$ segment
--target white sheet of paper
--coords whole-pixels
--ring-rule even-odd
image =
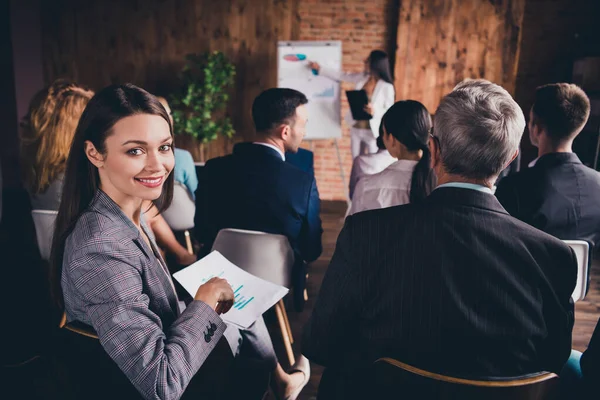
[[[209,255],[180,271],[173,274],[174,278],[184,287],[187,292],[194,296],[199,287],[213,277],[219,277],[227,280],[234,290],[235,300],[234,305],[227,313],[220,315],[224,321],[245,329],[257,320],[260,316],[288,293],[289,289],[264,280],[247,273],[232,263],[217,251],[213,251]]]

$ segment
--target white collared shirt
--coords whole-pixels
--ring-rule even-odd
[[[387,150],[383,149],[378,151],[377,153],[367,154],[360,155],[354,159],[350,178],[349,187],[350,198],[352,198],[357,184],[361,178],[381,172],[397,160],[397,159],[391,156]]]
[[[276,146],[268,143],[260,142],[253,142],[253,144],[259,145],[271,148],[277,151],[278,153],[281,157],[284,162],[285,160],[285,154]]]
[[[350,210],[348,215],[367,210],[385,208],[409,203],[412,174],[417,162],[410,160],[398,160],[390,165],[382,172],[372,175],[363,177],[356,186]]]

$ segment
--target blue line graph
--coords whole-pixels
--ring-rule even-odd
[[[233,307],[237,309],[237,310],[241,310],[255,298],[253,297],[252,297],[246,300],[247,299],[243,296],[239,296],[239,299],[236,294],[235,302]]]
[[[240,292],[244,285],[239,285],[234,292],[234,303],[233,308],[240,310],[244,309],[254,298],[254,296],[248,298],[244,296]],[[224,271],[223,271],[217,275],[211,275],[207,277],[202,279],[202,284],[203,284],[214,277],[221,277],[224,275]]]
[[[314,97],[334,97],[334,87],[332,86],[328,87],[330,88],[325,89],[321,92],[317,93],[314,94]]]

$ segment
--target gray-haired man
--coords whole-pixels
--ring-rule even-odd
[[[452,376],[487,377],[515,376],[544,370],[558,372],[570,355],[573,320],[573,305],[570,298],[576,280],[576,259],[570,249],[560,241],[510,216],[492,194],[491,189],[498,175],[518,153],[518,146],[526,123],[522,111],[505,89],[486,81],[475,80],[461,83],[442,100],[436,112],[430,143],[433,167],[438,179],[438,186],[424,202],[359,213],[346,219],[313,312],[304,332],[303,352],[311,360],[326,367],[321,383],[320,398],[348,398],[361,392],[361,377],[373,362],[381,357],[391,357],[419,368]]]

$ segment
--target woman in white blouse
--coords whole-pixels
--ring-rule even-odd
[[[383,130],[383,139],[386,148],[392,156],[398,160],[381,172],[373,175],[367,176],[359,180],[355,189],[349,215],[366,210],[383,208],[421,201],[429,194],[434,185],[434,177],[430,165],[430,154],[428,146],[428,139],[432,124],[431,115],[423,104],[417,101],[408,100],[395,103],[384,115],[382,120]]]
[[[353,159],[363,152],[363,147],[367,148],[367,153],[376,153],[378,149],[376,143],[381,118],[388,108],[394,103],[395,95],[393,81],[391,76],[389,59],[386,53],[380,50],[373,50],[365,61],[365,68],[363,72],[357,73],[345,73],[322,67],[317,62],[309,62],[308,66],[318,74],[334,80],[355,83],[356,90],[365,90],[370,102],[365,106],[365,111],[373,116],[371,120],[353,121],[349,112],[346,116],[346,121],[351,125],[351,151]]]

